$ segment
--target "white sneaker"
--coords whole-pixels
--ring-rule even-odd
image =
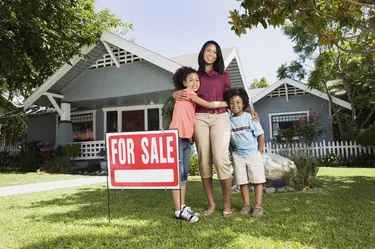
[[[188,222],[193,223],[198,221],[199,219],[198,217],[194,215],[189,212],[186,206],[181,210],[179,217],[176,218],[181,219],[182,219]],[[191,212],[191,209],[190,210]]]

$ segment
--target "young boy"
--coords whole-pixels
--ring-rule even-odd
[[[250,214],[254,217],[259,217],[263,216],[262,199],[263,185],[266,181],[263,163],[262,154],[264,147],[264,132],[259,122],[254,121],[249,113],[243,111],[248,107],[249,99],[244,88],[234,88],[224,93],[224,98],[228,105],[232,114],[230,119],[231,125],[231,141],[236,183],[240,185],[241,193],[244,205],[240,213],[243,214]],[[253,184],[255,195],[255,206],[252,208],[250,204],[249,189],[249,183]]]

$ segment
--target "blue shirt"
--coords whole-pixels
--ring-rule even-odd
[[[231,116],[230,120],[231,126],[231,142],[233,149],[236,154],[243,155],[252,155],[258,151],[258,145],[257,136],[264,134],[262,127],[259,122],[252,121],[252,116],[248,113],[244,112],[241,116]]]

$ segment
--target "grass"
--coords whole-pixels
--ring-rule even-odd
[[[375,206],[375,169],[331,168],[321,168],[315,190],[305,192],[269,194],[264,196],[265,217],[258,219],[238,215],[223,218],[218,210],[212,217],[201,217],[197,223],[191,224],[173,219],[173,205],[170,191],[154,190],[142,190],[110,191],[111,223],[108,225],[107,196],[106,184],[99,184],[85,187],[62,189],[39,193],[4,197],[0,197],[0,247],[32,249],[51,248],[229,248],[373,248],[375,239],[375,217],[373,213]],[[197,210],[202,210],[207,206],[200,180],[193,177],[188,184],[188,204]],[[232,193],[233,210],[238,211],[241,207],[240,193]],[[219,207],[221,198],[219,182],[215,181],[215,197]]]
[[[87,177],[82,175],[59,174],[52,174],[40,173],[42,174],[34,173],[16,173],[12,172],[10,173],[0,173],[0,187],[11,186],[26,184],[45,182],[57,181],[62,180],[66,180]]]

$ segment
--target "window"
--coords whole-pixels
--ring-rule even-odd
[[[303,115],[308,115],[308,111],[302,111],[304,112],[292,113],[281,113],[269,114],[270,120],[270,137],[272,138],[278,135],[278,131],[279,129],[283,129],[292,128],[293,123],[299,120],[299,117]]]
[[[108,111],[106,115],[107,115],[106,119],[107,123],[106,130],[108,132],[117,132],[118,130],[117,126],[118,124],[118,112],[116,111]]]
[[[93,132],[94,122],[93,113],[88,113],[90,114],[72,115],[71,118],[72,125],[73,131],[73,137],[74,141],[89,141],[94,140],[94,130]]]

